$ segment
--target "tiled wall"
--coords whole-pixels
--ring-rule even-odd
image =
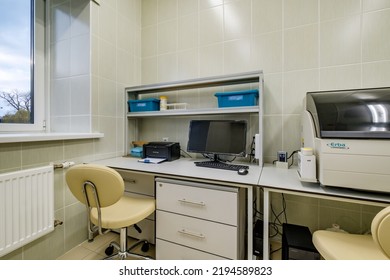
[[[390,86],[390,32],[390,2],[381,0],[178,0],[142,0],[142,80],[144,84],[256,70],[263,70],[265,82],[264,107],[264,160],[271,163],[276,157],[276,152],[283,149],[290,153],[300,148],[300,115],[305,94],[309,91],[369,87]],[[313,229],[330,227],[332,223],[338,223],[345,229],[352,232],[365,232],[378,208],[366,206],[286,195],[288,221],[292,223],[304,223]],[[158,138],[166,134],[173,135],[177,141],[184,142],[186,137],[181,137],[178,132],[185,131],[188,119],[182,117],[175,128],[169,119],[159,120],[144,120],[147,127],[153,127],[153,132],[141,130],[141,136]],[[273,195],[273,205],[278,214],[282,209],[281,195]],[[187,101],[194,107],[204,106],[202,99],[199,95]],[[206,102],[215,102],[210,97],[206,97]],[[173,102],[181,97],[172,95]]]
[[[54,132],[91,132],[91,125],[90,66],[91,62],[90,53],[90,6],[88,0],[81,1],[52,1],[50,9],[50,20],[51,24],[50,41],[51,63],[50,104],[51,124],[50,129]]]
[[[369,87],[389,86],[390,56],[389,33],[384,30],[390,29],[390,2],[381,0],[190,0],[142,0],[142,83],[153,83],[263,69],[265,77],[265,92],[264,99],[265,117],[264,121],[265,149],[265,162],[271,162],[275,159],[277,151],[282,149],[291,152],[300,147],[300,114],[305,93],[309,91]]]

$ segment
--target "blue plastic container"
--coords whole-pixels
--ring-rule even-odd
[[[259,94],[258,90],[242,90],[244,91],[227,92],[215,93],[215,95],[218,99],[218,107],[232,107],[249,106],[253,106],[257,105],[257,102]]]
[[[149,98],[151,99],[133,100],[129,100],[128,102],[129,112],[133,112],[152,111],[159,111],[160,109],[160,100],[155,98]]]

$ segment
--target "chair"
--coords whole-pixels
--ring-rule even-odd
[[[360,234],[350,234],[339,232],[335,232],[323,230],[318,230],[313,233],[313,242],[316,248],[324,259],[331,260],[390,260],[390,205],[389,207],[382,209],[374,218],[371,224],[371,234],[362,235]]]
[[[79,201],[86,205],[88,216],[88,225],[89,241],[93,241],[94,236],[97,232],[102,235],[113,229],[120,229],[120,244],[112,241],[106,250],[106,254],[111,255],[115,247],[119,252],[106,258],[111,259],[117,257],[124,259],[129,256],[145,259],[151,259],[134,253],[130,253],[131,250],[143,242],[143,251],[148,250],[148,244],[146,240],[140,240],[134,244],[131,248],[127,248],[127,227],[135,225],[155,211],[155,200],[148,198],[135,198],[124,195],[124,182],[120,174],[113,169],[108,167],[94,164],[81,164],[71,167],[66,174],[66,181],[71,192]]]

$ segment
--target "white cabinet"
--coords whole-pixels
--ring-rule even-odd
[[[243,258],[242,250],[244,245],[242,228],[239,223],[240,218],[240,193],[239,188],[177,180],[161,178],[156,178],[156,259],[239,259]]]
[[[148,173],[139,172],[122,169],[114,169],[121,175],[124,180],[125,186],[125,195],[135,197],[149,197],[155,198],[154,176],[152,174]],[[146,239],[150,244],[155,244],[155,214],[153,213],[145,219],[136,224],[142,231],[140,234],[133,226],[128,228],[128,236],[138,239]]]

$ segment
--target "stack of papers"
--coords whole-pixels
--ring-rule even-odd
[[[166,160],[165,158],[146,158],[138,160],[138,162],[147,163],[152,163],[157,164],[162,162]]]

